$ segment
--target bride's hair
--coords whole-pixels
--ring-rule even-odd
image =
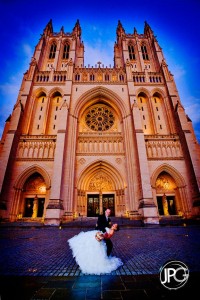
[[[117,231],[119,231],[119,226],[120,225],[116,224],[117,225],[116,230]]]

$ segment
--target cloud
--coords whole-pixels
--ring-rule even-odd
[[[186,98],[184,102],[185,102],[184,106],[185,110],[185,112],[191,120],[192,122],[195,134],[198,141],[200,144],[200,113],[199,115],[200,107],[200,99],[198,98],[192,97],[194,96],[190,96]]]
[[[198,141],[200,141],[200,134],[199,130],[200,124],[200,113],[199,115],[200,107],[200,96],[198,90],[191,87],[191,82],[187,79],[188,75],[184,66],[180,64],[173,64],[171,70],[171,71],[174,76],[175,83],[177,87],[180,98],[185,110],[185,112],[191,120],[192,122],[196,137],[197,137]],[[192,96],[193,93],[196,93],[196,95]]]
[[[1,101],[0,118],[0,139],[2,134],[4,128],[5,122],[8,117],[12,112],[14,105],[16,102],[18,95],[21,83],[22,77],[22,72],[19,72],[19,75],[18,73],[8,78],[8,81],[0,85],[0,97]]]
[[[9,96],[15,95],[16,96],[18,94],[21,81],[21,79],[17,82],[18,81],[14,82],[7,82],[2,85],[0,85],[0,94],[6,97],[7,98]]]
[[[13,107],[16,99],[14,99],[14,102],[6,100],[8,101],[2,105],[0,112],[0,140],[4,129],[6,119],[8,118],[10,114],[12,114]]]
[[[22,47],[24,53],[26,57],[25,59],[28,59],[30,61],[31,56],[33,55],[33,51],[32,47],[28,44],[23,44]]]
[[[184,77],[186,73],[186,69],[185,71],[184,66],[175,64],[175,65],[172,66],[172,72],[174,76],[175,80],[175,81],[180,79]]]
[[[199,122],[198,126],[195,131],[196,138],[199,144],[200,144],[200,132],[199,127],[200,129],[200,124]]]
[[[193,97],[192,97],[188,100],[190,101],[188,102],[192,104],[187,104],[185,107],[185,110],[189,117],[192,121],[194,124],[200,122],[200,99],[197,99]]]
[[[23,62],[20,66],[16,64],[17,65],[14,64],[15,68],[13,67],[12,73],[7,80],[7,81],[0,85],[1,108],[0,113],[0,124],[1,122],[0,131],[0,137],[4,124],[1,123],[4,122],[12,111],[13,107],[16,102],[21,84],[23,76],[23,73],[28,69],[30,60],[33,54],[33,50],[31,46],[27,43],[23,43],[18,49],[18,56],[19,60]],[[23,56],[23,60],[20,59],[21,56]]]
[[[91,64],[89,65],[91,66],[95,66],[99,60],[104,66],[105,67],[110,65],[113,66],[113,56],[114,58],[113,51],[113,43],[111,49],[111,44],[109,41],[105,43],[103,43],[99,38],[98,41],[93,45],[91,45],[87,43],[85,45],[85,65]]]

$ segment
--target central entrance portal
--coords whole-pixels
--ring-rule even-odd
[[[114,194],[104,194],[102,198],[103,206],[103,213],[108,207],[111,211],[111,216],[114,216],[115,214],[114,199]]]
[[[114,216],[115,214],[114,198],[114,194],[102,194],[104,195],[96,194],[89,194],[87,197],[87,216],[90,217],[95,217],[99,215],[100,211],[100,206],[102,206],[102,212],[104,212],[107,208],[111,209],[111,216]]]
[[[95,195],[88,195],[87,206],[87,216],[89,217],[93,217],[98,216],[99,212],[99,206],[100,208],[99,201],[99,195],[97,194],[93,194]]]

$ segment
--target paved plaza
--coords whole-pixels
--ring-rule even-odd
[[[0,258],[1,300],[24,299],[52,299],[50,300],[60,299],[171,299],[175,296],[185,299],[198,290],[198,286],[200,270],[200,225],[176,226],[149,226],[139,227],[121,226],[120,231],[115,234],[112,239],[114,246],[113,251],[113,255],[120,257],[124,265],[117,270],[109,274],[103,274],[99,276],[82,274],[72,256],[67,240],[81,231],[93,230],[90,226],[86,227],[82,223],[81,226],[71,227],[21,226],[0,226],[0,243],[1,254]],[[169,290],[161,285],[159,275],[160,268],[169,260],[177,260],[183,262],[188,266],[190,274],[189,279],[185,286],[177,290]],[[13,299],[12,293],[16,295]]]

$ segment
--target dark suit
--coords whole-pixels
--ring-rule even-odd
[[[110,228],[111,224],[111,220],[109,217],[107,221],[105,214],[102,215],[99,215],[96,226],[96,228],[94,228],[103,232],[106,232],[106,227]],[[113,246],[111,239],[105,239],[106,244],[107,248],[107,255],[109,256],[111,253]]]

